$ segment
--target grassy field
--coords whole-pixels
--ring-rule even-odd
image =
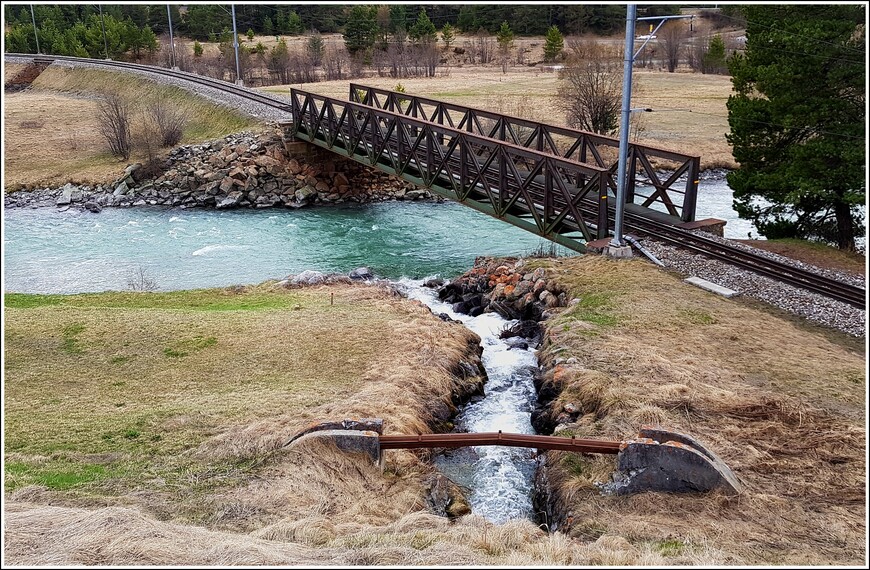
[[[439,320],[425,308],[376,287],[346,286],[288,290],[264,286],[166,293],[108,293],[61,296],[7,295],[5,302],[5,560],[12,564],[181,564],[185,565],[273,564],[493,564],[516,565],[589,564],[666,564],[672,561],[710,562],[706,555],[676,556],[613,535],[582,542],[562,534],[548,535],[527,520],[494,525],[473,514],[451,520],[428,513],[423,491],[432,472],[424,453],[388,451],[384,469],[324,447],[281,448],[288,436],[314,419],[375,416],[386,419],[387,432],[426,432],[435,412],[448,408],[455,389],[478,381],[473,377],[460,380],[450,373],[479,340],[464,327]]]
[[[116,179],[128,163],[141,161],[146,157],[136,149],[128,161],[122,161],[110,154],[106,143],[99,133],[97,96],[105,85],[111,85],[133,104],[134,134],[144,105],[158,96],[164,97],[169,104],[187,114],[188,119],[181,144],[189,144],[217,138],[233,132],[258,126],[255,121],[236,112],[214,104],[179,88],[161,85],[130,74],[91,70],[50,67],[35,80],[31,90],[6,94],[4,98],[5,138],[4,173],[6,190],[61,185],[67,182],[83,184],[108,183]]]
[[[182,482],[193,483],[208,472],[226,472],[209,480],[209,486],[251,469],[250,461],[276,449],[291,433],[313,419],[365,415],[386,416],[390,430],[404,432],[425,431],[431,418],[417,406],[415,390],[429,390],[429,397],[440,398],[450,361],[460,357],[472,335],[460,327],[448,327],[415,305],[394,300],[378,288],[345,287],[334,290],[334,305],[325,291],[271,289],[266,287],[247,291],[216,290],[164,293],[113,293],[60,296],[6,295],[6,366],[5,393],[6,492],[37,484],[50,492],[71,490],[83,500],[96,496],[119,496],[158,484],[174,488]],[[356,342],[348,332],[363,329],[381,343]],[[385,397],[393,383],[409,383],[398,396]],[[414,331],[414,353],[405,349],[406,334]],[[191,512],[186,515],[195,518],[212,514]]]
[[[863,341],[805,323],[750,300],[727,300],[692,287],[640,260],[620,262],[586,256],[545,263],[581,302],[548,324],[552,339],[543,359],[576,357],[578,363],[555,365],[551,379],[563,386],[555,411],[573,402],[584,414],[562,434],[583,437],[627,438],[644,425],[658,425],[693,435],[724,459],[746,486],[737,499],[714,493],[710,498],[656,494],[628,497],[602,497],[592,482],[607,480],[613,459],[561,454],[554,475],[565,509],[572,511],[575,523],[569,535],[591,541],[602,535],[619,535],[636,544],[670,545],[680,553],[702,553],[728,564],[860,564],[866,555],[865,496],[866,359]]]
[[[738,240],[755,247],[805,262],[818,267],[860,275],[866,275],[866,256],[859,253],[840,250],[822,243],[793,239],[778,239],[774,240]]]

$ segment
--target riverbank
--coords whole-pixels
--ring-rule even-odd
[[[424,454],[389,452],[383,473],[349,458],[319,449],[317,463],[279,449],[287,434],[315,419],[350,415],[385,417],[391,432],[424,433],[452,413],[457,389],[477,390],[475,335],[382,288],[351,284],[297,288],[290,282],[204,291],[53,296],[6,295],[7,559],[36,564],[48,557],[70,563],[266,563],[355,561],[367,564],[752,564],[778,561],[855,563],[862,530],[864,352],[859,341],[689,287],[641,260],[621,261],[586,257],[485,262],[487,269],[470,272],[466,282],[482,288],[488,305],[542,317],[545,332],[536,426],[566,436],[622,439],[651,423],[694,435],[727,461],[748,488],[737,500],[718,495],[605,497],[596,488],[613,472],[613,458],[549,453],[540,485],[550,537],[528,520],[492,525],[474,514],[445,519],[427,511],[427,486],[435,479]],[[515,292],[522,282],[538,292],[533,310]],[[183,537],[184,551],[166,547],[169,536]],[[105,532],[114,538],[111,549],[94,548]],[[216,540],[225,546],[220,555],[208,548]],[[786,504],[790,523],[779,519]]]
[[[274,128],[263,132],[244,132],[196,145],[183,146],[170,151],[165,159],[129,165],[113,183],[79,186],[69,183],[59,188],[44,188],[4,193],[4,204],[8,208],[58,206],[80,208],[98,214],[104,207],[123,207],[157,205],[182,208],[202,207],[219,209],[284,207],[293,209],[316,204],[364,203],[391,200],[441,200],[437,196],[408,182],[306,144],[287,150],[281,129]]]
[[[618,539],[628,551],[647,545],[692,564],[860,564],[864,556],[864,503],[866,358],[861,340],[790,318],[740,298],[728,300],[699,290],[641,260],[619,261],[585,256],[551,260],[528,260],[521,271],[545,271],[546,280],[562,288],[569,300],[566,308],[550,307],[540,359],[545,371],[539,386],[538,430],[558,435],[621,440],[634,436],[643,425],[657,425],[694,436],[724,459],[746,486],[741,496],[645,494],[627,497],[601,496],[599,484],[608,482],[615,465],[611,457],[549,452],[538,483],[547,492],[539,501],[550,526],[580,541]]]
[[[454,406],[481,386],[478,337],[459,324],[441,320],[420,304],[396,296],[390,288],[349,283],[344,276],[331,285],[300,286],[310,275],[248,287],[162,293],[106,293],[68,296],[7,295],[5,302],[6,381],[5,560],[13,564],[250,565],[322,564],[515,565],[667,563],[688,560],[662,553],[650,545],[627,548],[625,541],[612,536],[581,542],[559,533],[549,536],[528,519],[493,525],[477,515],[465,514],[456,488],[448,494],[450,518],[432,514],[432,485],[444,490],[424,455],[391,450],[382,469],[326,448],[287,449],[280,446],[297,429],[318,418],[375,416],[385,418],[386,433],[426,433],[451,414]]]
[[[274,542],[277,557],[284,542],[297,542],[302,550],[332,542],[351,557],[353,536],[366,529],[382,527],[422,508],[433,469],[409,452],[389,453],[383,472],[325,449],[285,451],[281,445],[296,431],[317,418],[382,417],[387,433],[428,433],[450,417],[455,405],[482,388],[478,338],[460,325],[444,322],[418,304],[396,297],[389,288],[351,283],[303,287],[291,279],[256,286],[166,293],[107,293],[69,296],[7,295],[5,299],[5,425],[6,561],[18,564],[66,563],[137,564],[215,561],[202,537],[232,534],[265,553],[264,540]],[[88,549],[100,532],[87,524],[57,541],[29,535],[33,524],[67,533],[69,517],[86,516],[92,522],[112,518],[112,548]],[[160,553],[156,541],[132,542],[132,536],[160,520],[166,529],[184,529],[191,541]],[[330,560],[330,554],[308,554],[301,558]],[[239,559],[235,563],[252,563],[263,558]]]

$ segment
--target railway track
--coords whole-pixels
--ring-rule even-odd
[[[727,244],[681,229],[653,222],[635,214],[627,214],[625,218],[626,227],[635,232],[684,249],[740,267],[793,286],[815,292],[856,307],[866,307],[866,289],[846,283],[773,259],[754,254],[736,246]]]
[[[101,60],[68,56],[36,56],[25,54],[5,54],[11,57],[23,57],[32,58],[35,62],[68,61],[108,67],[142,71],[183,80],[224,91],[253,101],[289,112],[290,106],[286,101],[256,92],[225,81],[185,72],[154,66],[107,60]]]
[[[866,308],[866,289],[834,279],[785,263],[749,252],[735,246],[730,245],[626,211],[625,216],[625,226],[628,232],[650,237],[678,247],[743,268],[790,285],[808,290],[856,307]],[[223,81],[181,71],[133,63],[64,56],[34,56],[30,54],[5,54],[11,57],[29,58],[36,62],[69,61],[101,66],[142,71],[179,79],[223,91],[270,107],[289,112],[292,108],[287,101],[266,95]],[[594,220],[597,205],[589,201],[580,208]],[[489,174],[497,175],[497,171]]]

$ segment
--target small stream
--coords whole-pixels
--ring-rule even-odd
[[[482,363],[489,379],[485,386],[485,396],[471,400],[455,418],[455,430],[461,432],[502,432],[532,434],[531,413],[537,399],[533,380],[538,366],[536,351],[518,343],[516,339],[499,339],[499,332],[517,322],[506,320],[495,313],[484,313],[476,317],[454,312],[451,305],[439,301],[436,291],[423,287],[422,282],[404,279],[398,283],[409,298],[423,302],[436,314],[444,313],[463,324],[481,337]],[[497,524],[519,518],[532,518],[532,490],[536,463],[532,449],[495,446],[449,449],[435,458],[436,465],[446,476],[469,492],[469,502],[474,512]]]

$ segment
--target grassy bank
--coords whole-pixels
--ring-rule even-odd
[[[128,161],[121,161],[109,153],[107,145],[99,132],[97,95],[110,86],[132,103],[134,136],[143,109],[149,102],[161,96],[171,107],[181,110],[188,117],[181,144],[191,144],[219,137],[241,130],[259,126],[256,121],[177,87],[160,84],[132,74],[80,68],[65,68],[50,66],[35,80],[30,90],[6,95],[4,99],[5,136],[7,142],[4,163],[6,190],[59,185],[70,181],[79,184],[90,184],[111,182],[118,177],[128,163],[142,161],[145,157],[136,149]]]
[[[186,565],[271,564],[576,564],[665,563],[669,560],[649,546],[635,547],[615,536],[584,543],[559,534],[548,536],[529,520],[496,526],[473,514],[452,521],[428,512],[425,491],[433,469],[411,452],[387,451],[384,469],[324,447],[281,448],[288,436],[315,419],[372,416],[385,418],[388,432],[415,433],[450,406],[452,393],[479,380],[451,375],[461,360],[474,361],[476,336],[460,325],[443,322],[421,306],[374,287],[346,286],[288,290],[266,286],[164,293],[107,293],[67,296],[7,295],[5,310],[5,559],[14,564],[182,564]]]
[[[5,491],[15,497],[37,498],[68,505],[133,504],[160,517],[250,530],[292,513],[303,519],[313,504],[349,501],[375,518],[394,518],[415,505],[419,489],[410,476],[418,464],[410,454],[395,454],[386,480],[399,491],[388,504],[374,496],[325,493],[311,473],[298,473],[284,484],[296,488],[291,505],[283,504],[290,498],[265,500],[245,488],[274,470],[303,467],[277,451],[291,434],[314,419],[368,416],[385,418],[388,430],[409,433],[427,431],[433,411],[449,405],[455,381],[448,371],[466,356],[475,336],[462,327],[445,324],[420,307],[372,286],[290,291],[263,287],[246,290],[212,290],[166,293],[112,293],[69,296],[8,295],[6,300]]]
[[[865,254],[840,250],[822,243],[796,239],[776,239],[774,240],[737,240],[758,248],[801,261],[822,268],[851,273],[857,275],[866,275],[866,258]]]
[[[603,535],[620,535],[635,545],[648,544],[677,556],[708,555],[721,562],[739,564],[860,564],[865,552],[865,435],[866,359],[861,341],[811,325],[748,300],[727,300],[692,287],[642,261],[614,262],[599,258],[585,257],[548,262],[557,278],[581,301],[548,324],[552,342],[545,355],[552,365],[557,357],[576,357],[577,363],[555,365],[550,378],[564,388],[554,407],[556,414],[571,402],[584,412],[563,434],[622,439],[636,434],[641,425],[658,425],[693,435],[720,455],[746,485],[738,498],[650,494],[631,497],[602,497],[592,482],[607,480],[614,464],[611,458],[557,454],[553,473],[564,509],[573,513],[570,535],[589,541]]]

